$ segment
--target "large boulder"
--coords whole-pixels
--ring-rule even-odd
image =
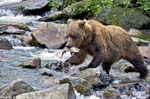
[[[31,42],[30,43],[36,46],[37,44],[37,46],[42,45],[48,48],[59,48],[65,43],[65,39],[64,38],[66,34],[66,28],[67,28],[65,24],[58,24],[50,22],[48,23],[42,23],[38,26],[36,30],[33,31],[32,36],[33,38]]]
[[[11,4],[8,4],[0,6],[0,9],[11,9],[14,13],[18,13],[31,14],[43,14],[44,12],[49,10],[48,5],[49,0],[23,0],[20,2],[15,3]]]
[[[150,28],[149,26],[150,22],[150,18],[145,15],[140,11],[132,8],[127,8],[116,7],[108,9],[104,9],[94,18],[106,24],[113,24],[118,25],[126,29],[135,28],[137,29],[142,28]]]
[[[32,92],[23,94],[17,96],[16,99],[76,99],[73,89],[69,88],[69,84],[65,84],[61,85],[58,85],[48,89],[39,91]]]
[[[150,46],[140,46],[138,47],[143,57],[150,58]]]
[[[4,49],[8,50],[12,49],[12,45],[8,40],[4,38],[0,38],[0,49]]]
[[[71,87],[76,89],[78,93],[82,94],[83,95],[87,96],[91,95],[92,84],[86,80],[78,77],[68,77],[70,78],[65,78],[61,80],[60,81],[61,84],[68,83],[69,83]]]
[[[74,3],[66,7],[61,11],[56,12],[46,16],[38,20],[45,21],[58,20],[63,19],[74,18],[78,19],[78,18],[82,19],[88,16],[89,15],[89,11],[86,7],[82,7],[83,6],[85,6],[85,2],[84,1],[81,1]],[[82,8],[80,8],[81,6]]]
[[[14,97],[20,94],[29,92],[34,91],[32,87],[23,81],[19,79],[17,80],[16,80],[6,86],[5,86],[2,88],[0,88],[0,99],[2,96],[2,99],[15,99],[12,97]]]

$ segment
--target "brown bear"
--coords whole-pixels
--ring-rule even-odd
[[[143,79],[145,79],[148,75],[148,71],[146,67],[145,68],[143,58],[141,55],[136,45],[132,40],[126,31],[122,28],[118,26],[110,25],[108,25],[106,26],[95,20],[73,20],[69,19],[67,23],[67,42],[66,47],[71,48],[71,47],[75,47],[80,49],[80,51],[73,54],[69,59],[65,61],[66,65],[68,63],[72,65],[78,65],[82,63],[85,59],[88,53],[89,54],[93,56],[93,58],[87,68],[95,68],[101,63],[102,63],[103,71],[104,69],[108,75],[112,64],[122,58],[126,60],[131,63],[140,74],[140,78]]]

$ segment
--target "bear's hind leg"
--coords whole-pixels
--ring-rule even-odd
[[[139,53],[138,55],[134,55],[134,57],[129,57],[125,59],[130,62],[135,68],[136,70],[137,68],[137,70],[140,74],[140,78],[143,79],[145,79],[148,75],[148,71],[146,67],[145,65],[144,67],[144,62],[142,57]]]

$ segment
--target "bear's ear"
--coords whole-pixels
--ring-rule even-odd
[[[86,23],[86,21],[83,21],[79,23],[79,27],[81,28],[85,28],[84,27]]]
[[[68,24],[74,20],[72,19],[68,19],[67,21],[67,25]]]
[[[86,21],[88,20],[83,20],[83,21],[79,23],[79,27],[83,29],[91,31],[92,29],[91,25]]]

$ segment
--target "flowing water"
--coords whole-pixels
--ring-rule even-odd
[[[40,17],[41,19],[41,16],[24,16],[20,14],[14,14],[11,10],[1,9],[0,10],[0,24],[5,23],[5,24],[8,23],[8,24],[11,23],[24,23],[25,24],[30,23],[31,25],[31,23],[36,25],[37,23],[36,19],[37,21]]]
[[[29,83],[36,89],[43,89],[49,86],[48,84],[44,84],[43,82],[48,78],[40,75],[41,70],[39,69],[24,69],[20,67],[18,67],[18,65],[26,61],[28,61],[34,58],[36,54],[37,53],[41,50],[33,47],[25,47],[21,46],[21,41],[12,37],[13,36],[5,36],[6,40],[7,38],[9,42],[10,41],[14,48],[13,50],[0,50],[0,87],[1,87],[19,78],[20,78]],[[11,10],[1,9],[0,10],[0,24],[4,24],[21,23],[25,24],[32,23],[34,27],[36,25],[39,23],[35,20],[37,20],[41,17],[39,16],[24,16],[20,14],[14,14]],[[22,1],[23,0],[0,0],[0,6],[6,4],[14,3]],[[3,38],[3,36],[0,37]]]
[[[23,0],[0,0],[0,6],[6,4],[8,4],[20,2]]]

